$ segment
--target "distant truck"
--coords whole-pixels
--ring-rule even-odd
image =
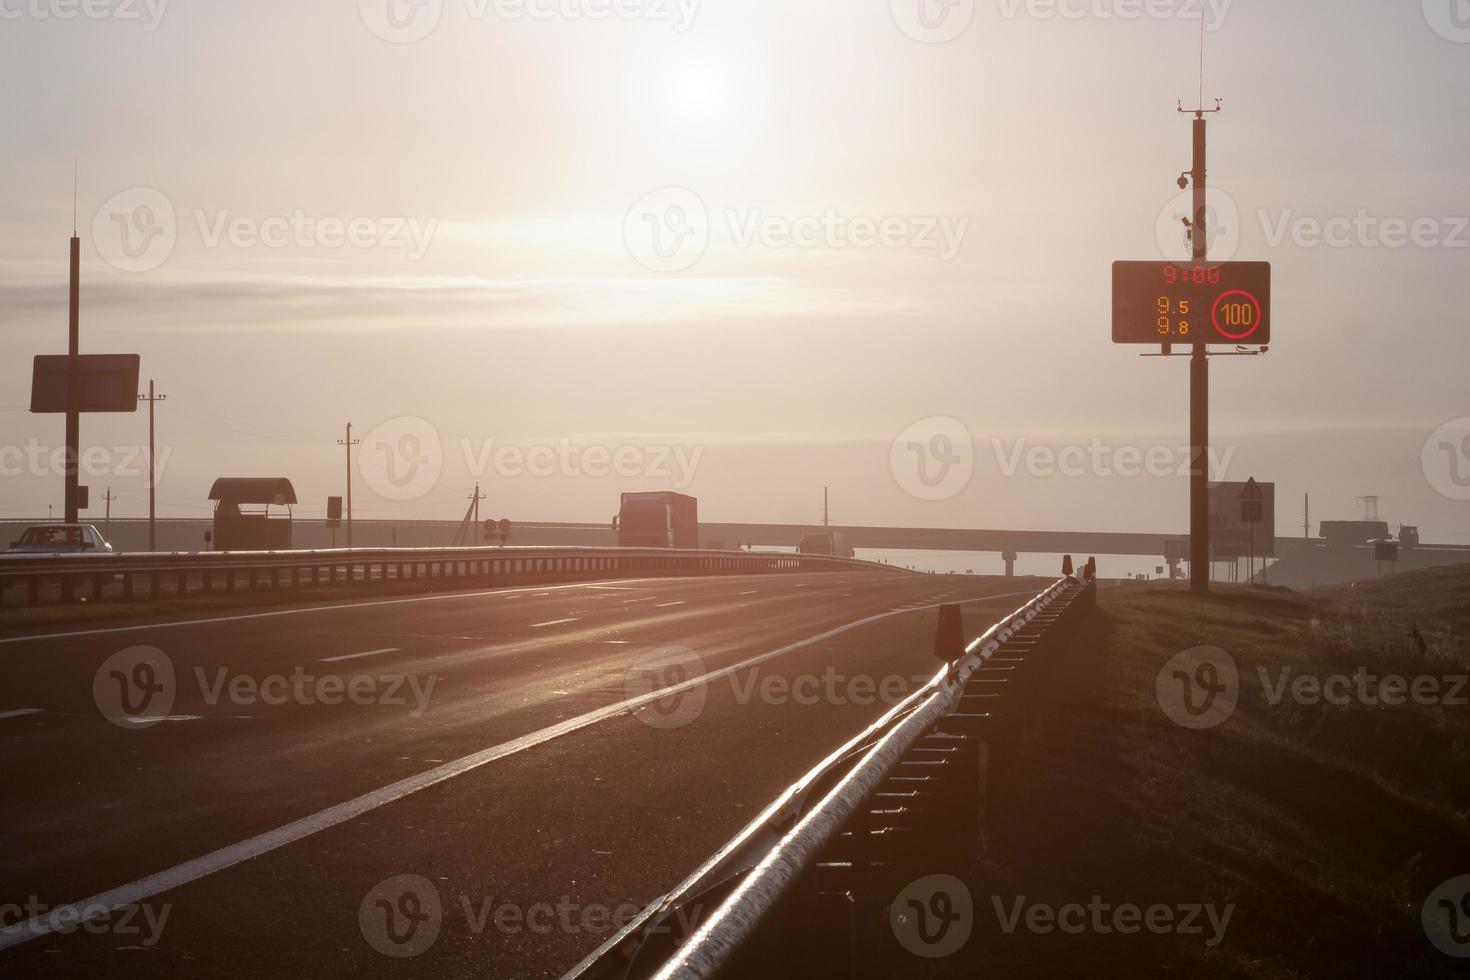
[[[620,547],[650,547],[692,549],[699,548],[697,498],[673,492],[628,492],[621,495],[621,510],[612,523]]]
[[[854,556],[854,552],[841,533],[833,531],[822,531],[803,534],[798,546],[798,553],[850,558]]]

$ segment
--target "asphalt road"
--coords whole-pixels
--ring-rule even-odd
[[[672,887],[794,779],[931,673],[936,602],[962,601],[973,634],[1044,587],[1040,580],[857,573],[604,581],[389,599],[100,630],[0,638],[0,975],[557,977],[615,929],[615,923]],[[70,915],[95,898],[114,911],[78,927]]]

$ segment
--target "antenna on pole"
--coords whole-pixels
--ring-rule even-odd
[[[1204,72],[1206,31],[1205,13],[1202,7],[1200,15],[1199,64],[1199,82],[1198,105],[1202,107],[1203,103]]]
[[[77,205],[78,197],[79,167],[79,158],[74,157],[74,175],[73,216],[73,238],[77,237],[77,219],[78,209]]]
[[[1199,58],[1199,80],[1197,108],[1193,110],[1184,110],[1181,99],[1178,104],[1178,112],[1183,113],[1192,113],[1198,118],[1203,118],[1204,113],[1217,113],[1223,110],[1223,99],[1215,98],[1215,109],[1205,109],[1203,92],[1204,86],[1205,61],[1206,15],[1202,10],[1200,19]]]

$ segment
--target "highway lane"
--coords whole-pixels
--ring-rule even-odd
[[[206,962],[235,975],[293,975],[306,950],[330,951],[322,973],[346,955],[367,975],[389,970],[400,961],[375,951],[357,922],[357,907],[375,882],[406,872],[445,882],[476,909],[493,893],[524,909],[563,899],[608,910],[648,901],[683,874],[789,781],[886,706],[855,680],[912,679],[931,672],[932,611],[888,612],[986,595],[1008,596],[968,608],[975,631],[1041,585],[1025,580],[846,574],[629,580],[497,590],[313,611],[0,642],[0,724],[6,785],[23,789],[0,802],[5,902],[62,905],[141,879],[499,745],[517,749],[288,842],[148,900],[173,907],[164,942],[144,946],[128,935],[47,935],[0,953],[30,967],[105,964],[107,972],[169,963],[187,973]],[[443,940],[407,962],[447,974],[489,954],[508,975],[545,975],[565,967],[600,938],[587,929],[556,929],[553,936],[475,927],[475,916],[445,915]],[[176,680],[166,721],[114,724],[101,716],[92,682],[107,659],[140,644],[158,648]],[[784,649],[773,659],[678,696],[517,747],[515,741],[670,684]],[[363,681],[361,703],[322,704],[327,678]],[[280,960],[238,938],[245,919],[277,935]],[[291,896],[288,923],[263,911],[283,895]],[[262,700],[271,689],[290,692],[279,704]],[[844,627],[816,644],[787,647]]]

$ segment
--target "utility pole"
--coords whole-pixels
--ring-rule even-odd
[[[1304,541],[1309,539],[1310,525],[1310,503],[1309,494],[1304,494],[1304,512],[1303,535]]]
[[[69,337],[65,428],[64,495],[65,523],[77,523],[79,519],[79,423],[81,400],[81,381],[79,343],[79,300],[80,242],[75,227],[70,242]]]
[[[352,438],[352,425],[349,421],[346,425],[345,439],[338,440],[338,445],[345,447],[346,465],[346,489],[347,535],[346,546],[349,551],[353,548],[352,476],[351,459],[351,450],[353,446],[357,445],[361,442]]]
[[[104,532],[104,536],[110,539],[110,504],[116,498],[111,493],[109,485],[104,496],[105,505]]]
[[[149,417],[149,478],[148,482],[149,496],[149,522],[148,526],[149,552],[156,552],[156,477],[155,454],[155,402],[166,400],[167,394],[155,394],[154,380],[150,378],[147,396],[139,394],[138,399],[148,403]]]
[[[476,481],[472,494],[470,498],[472,503],[472,518],[475,529],[474,538],[481,538],[480,543],[483,543],[483,528],[480,522],[480,517],[479,502],[486,498],[480,491],[480,485]]]
[[[828,488],[824,486],[824,507],[823,526],[826,527],[830,525],[829,516],[829,499],[828,501],[829,492]]]

